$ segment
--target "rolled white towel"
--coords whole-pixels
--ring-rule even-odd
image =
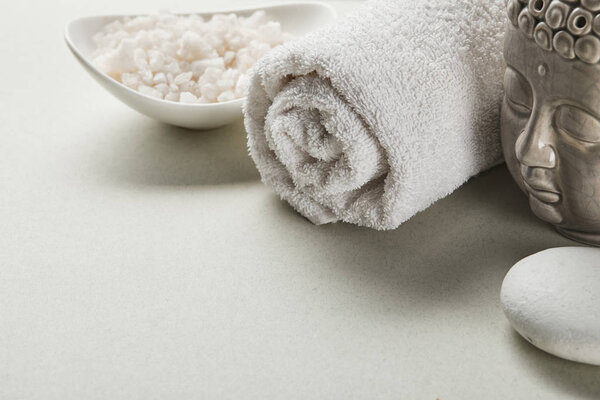
[[[498,163],[502,159],[499,132],[499,114],[504,66],[502,56],[502,43],[505,19],[504,0],[379,0],[369,2],[336,24],[272,50],[254,66],[249,93],[244,107],[249,149],[264,182],[270,185],[298,211],[315,224],[343,221],[378,229],[392,229],[454,190],[472,176]]]

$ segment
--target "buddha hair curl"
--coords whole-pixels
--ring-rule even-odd
[[[555,51],[566,60],[579,60],[589,64],[596,64],[600,62],[600,0],[507,0],[507,7],[508,16],[511,23],[528,37],[534,40],[538,46],[547,51]]]

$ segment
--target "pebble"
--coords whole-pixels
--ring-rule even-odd
[[[535,346],[547,352],[562,358],[589,364],[600,365],[600,249],[580,247],[565,247],[546,250],[523,259],[513,266],[504,279],[501,292],[501,303],[506,316],[517,332]]]

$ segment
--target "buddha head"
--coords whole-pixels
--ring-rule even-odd
[[[528,196],[530,208],[537,217],[552,224],[565,236],[587,244],[600,245],[600,0],[508,0],[508,20],[504,53],[507,66],[504,80],[505,92],[502,107],[501,130],[503,150],[508,168],[519,186]]]

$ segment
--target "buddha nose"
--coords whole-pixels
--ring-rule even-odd
[[[526,166],[534,168],[537,167],[551,169],[556,167],[556,154],[552,144],[553,140],[554,134],[551,124],[551,118],[544,118],[538,113],[533,113],[524,130],[517,139],[515,146],[516,156],[520,163]]]

